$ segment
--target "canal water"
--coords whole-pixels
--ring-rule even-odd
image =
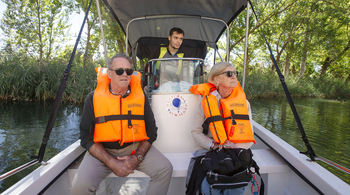
[[[350,101],[344,101],[317,99],[309,99],[303,98],[301,99],[293,99],[294,104],[308,139],[316,155],[330,160],[345,167],[350,168]],[[300,151],[303,152],[307,151],[306,147],[301,138],[301,134],[296,123],[288,102],[286,98],[281,99],[258,99],[250,100],[254,120],[266,128]],[[349,184],[350,184],[350,175],[340,170],[318,161],[317,162]]]
[[[5,173],[33,159],[29,157],[37,155],[40,147],[47,124],[51,110],[52,102],[0,102],[0,175]],[[317,155],[324,157],[346,167],[350,168],[350,101],[345,102],[319,99],[293,99],[300,118],[312,147]],[[307,151],[295,121],[287,100],[283,99],[254,99],[250,100],[254,120],[271,131],[296,148],[300,151]],[[79,138],[79,123],[82,112],[83,105],[62,104],[59,109],[56,121],[47,146],[44,160],[48,160],[74,142]],[[8,188],[40,165],[38,164],[26,170],[24,170],[0,182],[0,193]],[[319,163],[345,181],[350,184],[349,175],[324,163]]]

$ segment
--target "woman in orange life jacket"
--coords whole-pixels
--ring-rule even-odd
[[[254,142],[252,126],[250,122],[248,123],[250,127],[249,129],[250,133],[249,138],[236,142],[235,139],[229,139],[230,135],[229,131],[226,139],[221,136],[221,139],[216,137],[214,140],[212,130],[208,130],[208,134],[204,134],[202,125],[207,118],[205,112],[208,112],[203,109],[203,101],[198,106],[193,129],[191,132],[194,139],[198,146],[195,156],[199,156],[201,154],[205,154],[208,150],[212,150],[226,148],[241,148],[248,149],[252,146]],[[217,103],[220,109],[220,99],[224,100],[230,97],[237,90],[243,92],[237,80],[237,75],[238,73],[235,69],[233,65],[227,62],[222,62],[214,65],[209,73],[208,78],[209,83],[205,84],[200,84],[206,86],[206,91],[209,87],[211,89],[204,93],[209,93],[216,97]],[[232,194],[244,194],[245,187],[241,187],[243,188],[219,190],[221,189],[211,189],[211,194],[215,195],[218,194]],[[210,194],[209,187],[210,189],[210,185],[205,178],[201,185],[201,192],[206,195]],[[249,119],[253,118],[252,117],[249,103],[246,99],[246,106],[248,110]],[[193,85],[190,91],[195,94],[202,94],[199,92],[195,93],[196,89],[195,90]],[[219,109],[221,112],[225,112],[223,110]],[[244,97],[245,100],[245,94]]]

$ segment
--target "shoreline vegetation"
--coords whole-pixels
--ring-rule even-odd
[[[63,73],[67,66],[67,62],[61,59],[52,59],[42,62],[37,61],[15,55],[14,56],[2,58],[0,62],[0,100],[11,101],[42,101],[55,99],[58,90],[63,77]],[[337,78],[329,76],[317,77],[306,76],[301,78],[300,77],[291,75],[285,81],[292,97],[310,97],[332,99],[332,100],[343,101],[350,98],[350,82],[344,78]],[[84,66],[80,57],[76,57],[71,68],[62,100],[63,102],[82,103],[85,101],[85,97],[96,88],[96,76],[95,67],[101,66],[96,63],[88,63]],[[248,99],[261,98],[286,97],[281,84],[276,72],[272,73],[269,69],[264,69],[254,67],[249,73],[245,80],[245,91]],[[242,75],[237,80],[242,81]]]

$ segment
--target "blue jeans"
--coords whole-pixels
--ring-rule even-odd
[[[211,194],[210,191],[210,185],[207,181],[205,177],[201,185],[201,192],[206,195],[244,195],[245,187],[238,188],[234,189],[211,189]]]

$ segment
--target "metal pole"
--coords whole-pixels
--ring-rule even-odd
[[[99,18],[101,31],[103,43],[104,49],[105,58],[106,62],[106,68],[107,66],[108,60],[108,56],[106,46],[104,35],[103,27],[102,23],[102,19],[100,11],[99,0],[96,0],[97,7]]]
[[[248,58],[247,51],[247,47],[249,32],[249,1],[247,1],[247,7],[246,24],[246,28],[245,41],[244,56],[244,60],[243,75],[242,84],[242,88],[244,91],[245,81],[245,72],[247,64],[247,56]]]
[[[2,180],[15,174],[16,173],[17,173],[35,164],[38,162],[38,159],[34,159],[36,160],[32,160],[32,161],[25,164],[10,171],[0,176],[0,181],[2,181]]]
[[[226,58],[228,63],[229,61],[230,54],[229,51],[229,32],[230,34],[229,29],[228,27],[227,30],[226,29],[227,33],[227,36],[226,34],[227,39],[226,40],[226,47],[227,45],[226,49],[227,57]]]

